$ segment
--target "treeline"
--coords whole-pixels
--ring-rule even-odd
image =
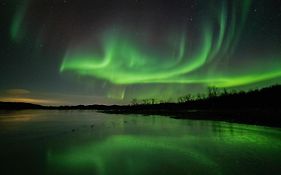
[[[136,98],[132,99],[131,104],[132,105],[139,105],[152,104],[171,103],[176,103],[174,102],[180,103],[184,103],[192,101],[200,100],[204,99],[208,99],[221,96],[226,96],[236,94],[246,93],[245,91],[229,90],[225,88],[224,89],[220,89],[214,86],[207,88],[207,93],[198,93],[194,95],[195,94],[187,94],[183,96],[177,98],[176,100],[171,98],[167,100],[159,100],[155,98],[138,99]]]
[[[246,91],[231,91],[224,89],[220,89],[213,87],[208,88],[207,94],[202,94],[194,96],[190,94],[182,97],[178,98],[177,102],[162,102],[155,100],[157,99],[134,100],[131,106],[119,106],[115,108],[110,108],[112,109],[103,111],[107,113],[122,114],[162,115],[178,118],[185,119],[208,120],[215,120],[262,125],[281,127],[281,85],[275,85],[270,87]]]
[[[131,101],[131,105],[135,106],[142,105],[140,106],[147,105],[155,105],[157,106],[165,104],[177,104],[181,106],[181,104],[186,104],[183,106],[197,108],[221,107],[274,107],[279,106],[279,101],[281,97],[281,85],[275,85],[265,88],[246,91],[241,91],[224,89],[220,89],[216,87],[207,87],[207,93],[200,93],[195,95],[189,94],[180,97],[173,101],[171,99],[166,101],[162,100],[158,100],[153,98],[143,99],[136,99],[136,98]]]

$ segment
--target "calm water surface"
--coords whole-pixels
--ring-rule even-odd
[[[281,174],[281,129],[253,126],[213,121],[180,120],[159,116],[123,115],[114,115],[97,113],[93,111],[44,111],[36,110],[34,111],[0,112],[0,174],[35,174],[39,175],[50,174],[67,174],[128,175],[167,174],[171,175],[192,174],[225,174],[230,175],[245,174]]]

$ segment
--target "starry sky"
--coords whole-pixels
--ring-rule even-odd
[[[281,0],[228,0],[114,0],[0,0],[0,101],[21,101],[47,105],[100,104],[127,104],[134,98],[140,99],[151,98],[167,101],[172,101],[183,95],[189,94],[206,93],[207,86],[213,86],[230,89],[247,90],[281,83]]]

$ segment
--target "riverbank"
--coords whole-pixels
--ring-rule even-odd
[[[281,117],[281,110],[274,109],[270,110],[269,109],[265,110],[258,109],[230,110],[231,109],[225,110],[180,110],[174,111],[168,110],[162,109],[164,110],[147,110],[143,109],[135,110],[122,108],[124,109],[104,110],[99,110],[99,112],[113,114],[129,114],[152,115],[156,115],[167,116],[178,119],[206,120],[225,121],[227,122],[257,125],[275,127],[281,128],[280,115]]]

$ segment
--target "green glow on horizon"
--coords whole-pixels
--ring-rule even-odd
[[[155,83],[181,83],[186,84],[201,83],[206,84],[211,86],[215,86],[219,88],[233,87],[245,85],[260,82],[277,78],[281,77],[281,71],[279,68],[281,65],[276,65],[271,67],[274,69],[268,71],[264,70],[258,70],[257,68],[256,72],[240,75],[234,75],[236,74],[225,76],[227,75],[215,75],[211,76],[208,78],[197,78],[189,77],[191,78],[180,77],[176,80],[171,79],[161,80],[156,80]]]

